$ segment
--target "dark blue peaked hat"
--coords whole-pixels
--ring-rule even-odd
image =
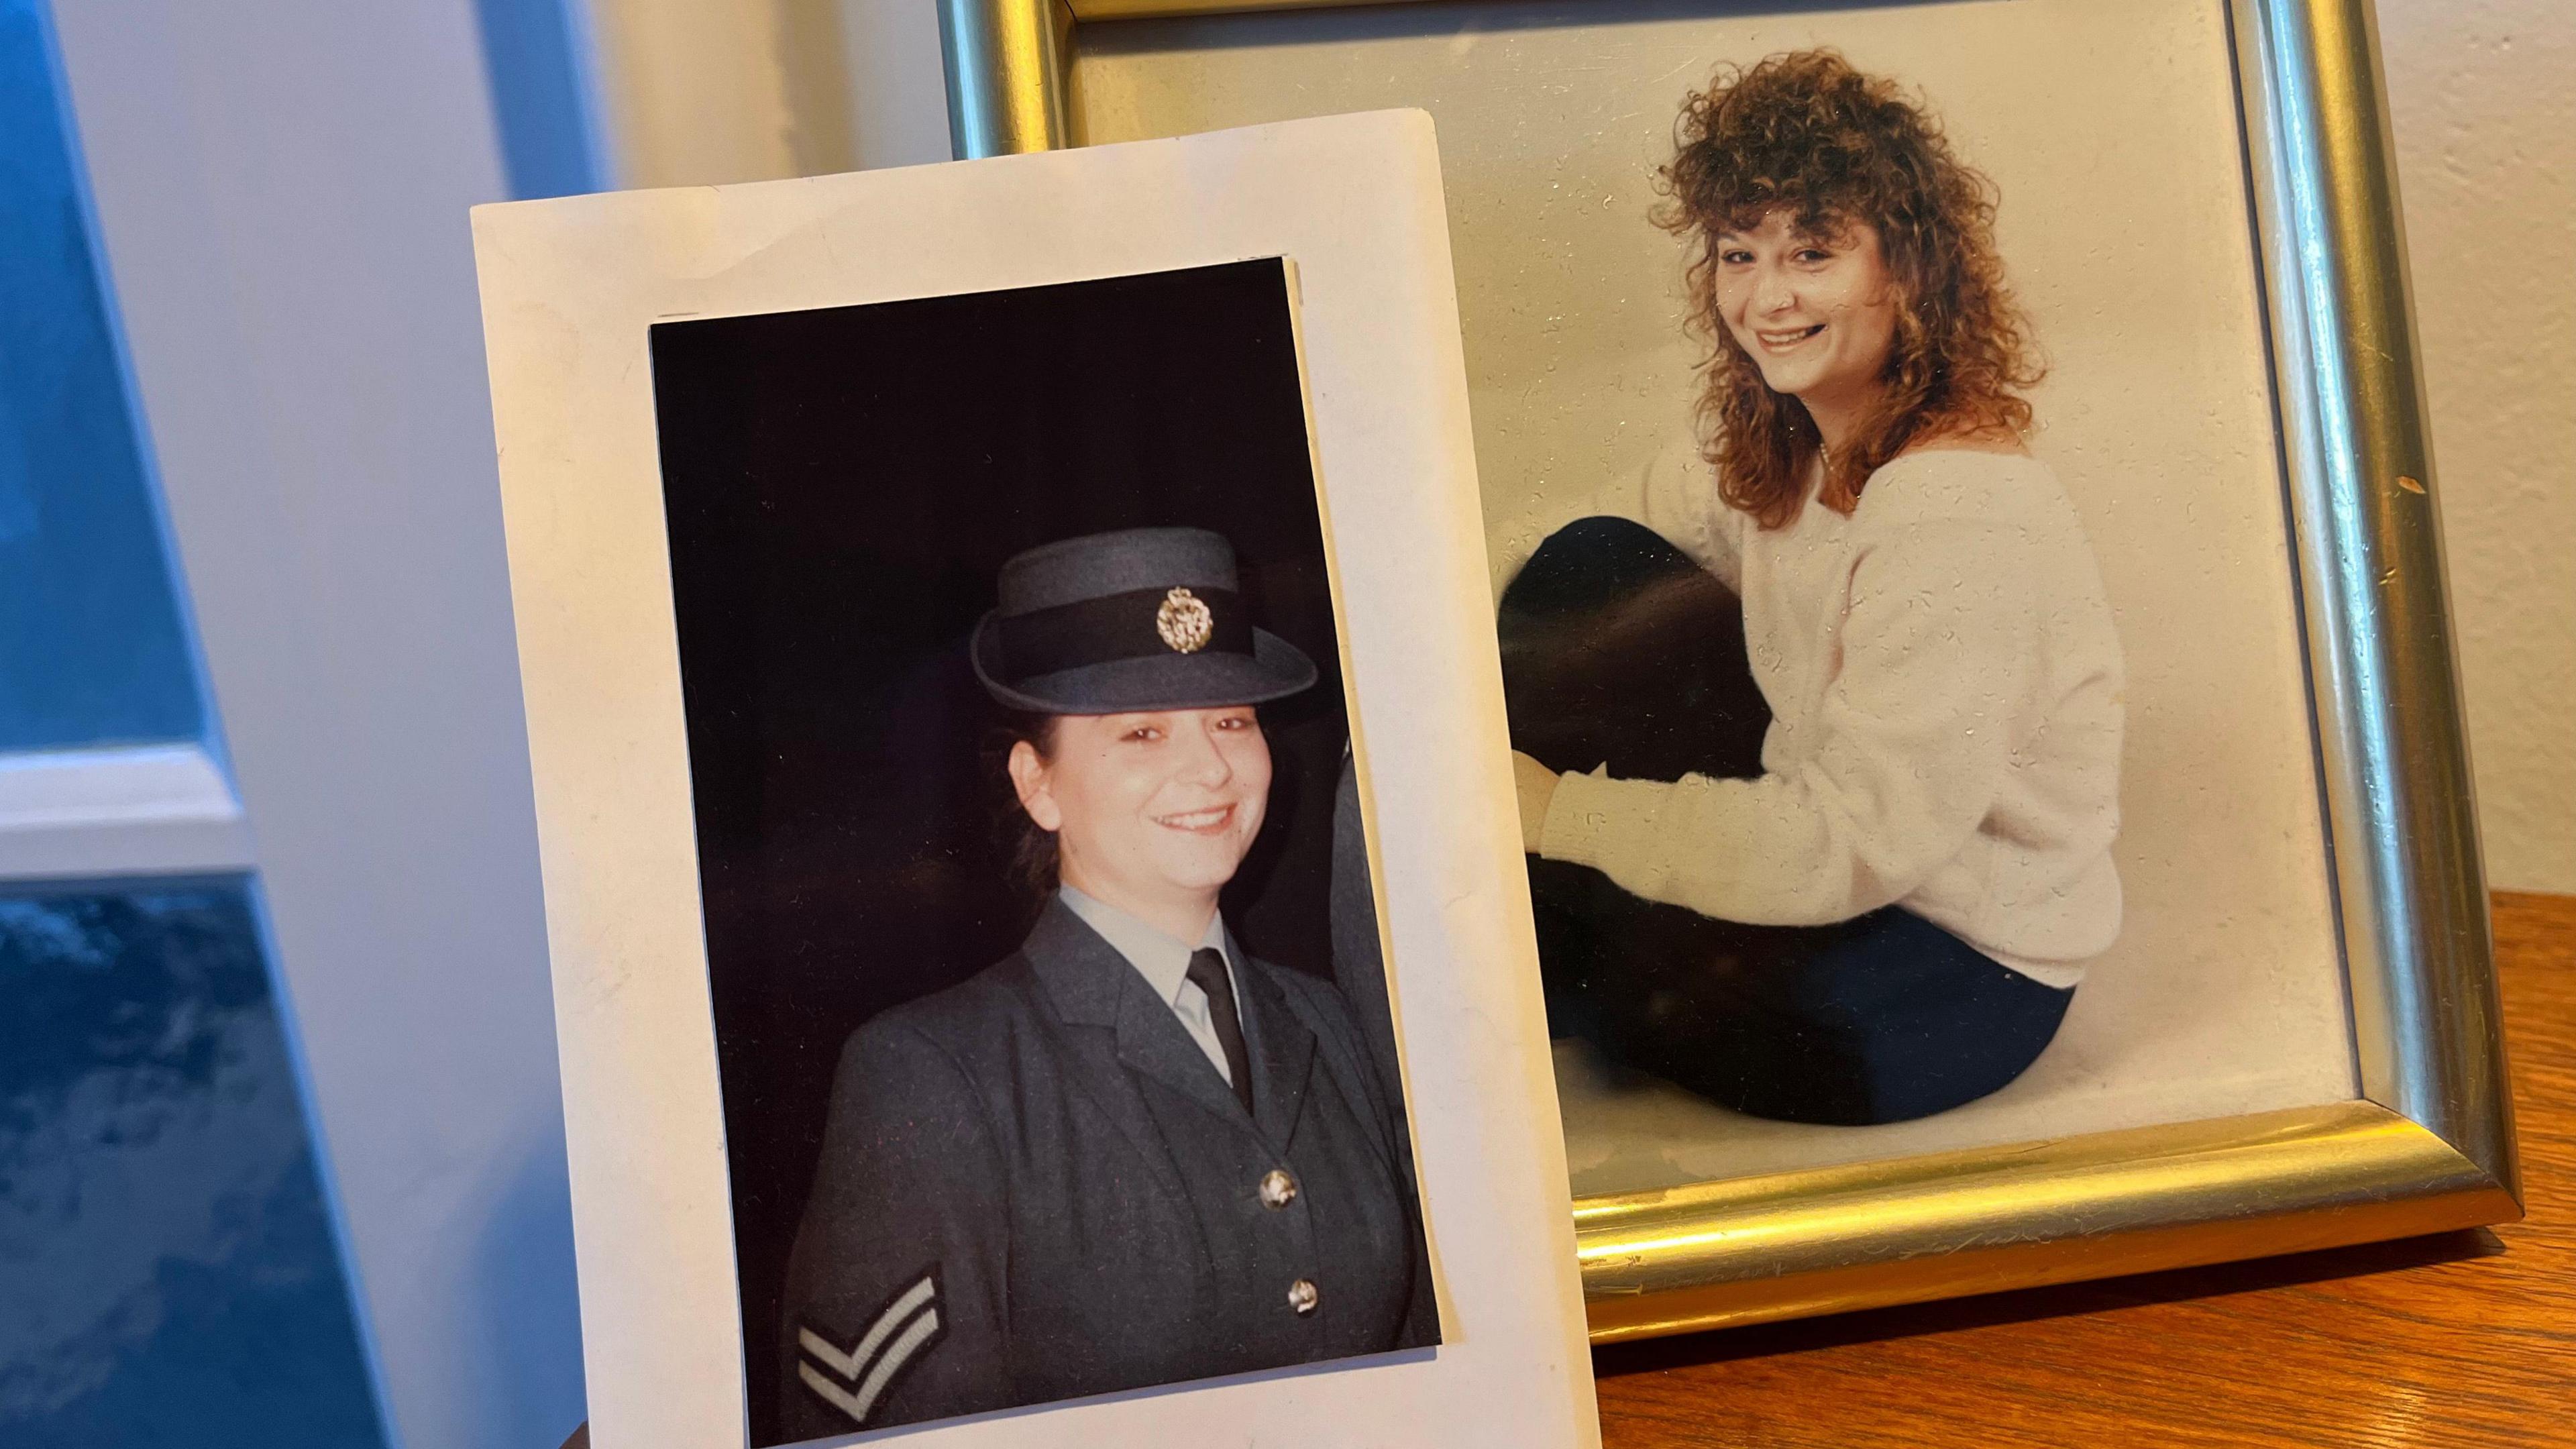
[[[1043,713],[1084,715],[1257,704],[1299,692],[1316,681],[1316,666],[1297,646],[1252,624],[1239,588],[1234,548],[1223,535],[1197,528],[1144,528],[1088,535],[1042,545],[1012,557],[1000,571],[998,606],[979,621],[970,646],[975,672],[991,696],[1010,708]]]

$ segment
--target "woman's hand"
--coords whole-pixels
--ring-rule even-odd
[[[1512,754],[1521,825],[1521,833],[1525,853],[1538,855],[1549,807],[1559,783],[1559,774],[1528,755],[1516,750]]]

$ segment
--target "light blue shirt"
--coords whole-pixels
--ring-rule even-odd
[[[1216,949],[1227,965],[1228,983],[1239,1003],[1241,995],[1221,914],[1213,912],[1202,938],[1192,946],[1069,885],[1059,885],[1059,895],[1068,908],[1118,951],[1168,1006],[1230,1087],[1233,1083],[1221,1041],[1215,1032],[1207,995],[1186,977],[1190,959],[1196,948]]]

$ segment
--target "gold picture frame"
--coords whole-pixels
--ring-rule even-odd
[[[2184,1266],[2512,1221],[2522,1212],[2501,1028],[2377,35],[2371,0],[2228,0],[2303,618],[2309,687],[2361,1096],[2336,1104],[1577,1199],[1575,1213],[1591,1335],[1597,1343]],[[953,136],[961,158],[1076,145],[1068,76],[1083,26],[1121,19],[1317,7],[1323,0],[940,0]]]

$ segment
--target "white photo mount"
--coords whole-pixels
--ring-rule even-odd
[[[805,180],[487,206],[474,215],[553,960],[593,1440],[604,1449],[746,1443],[746,1376],[647,334],[653,323],[988,291],[1282,256],[1294,265],[1320,493],[1337,572],[1353,728],[1367,790],[1422,1194],[1445,1331],[1438,1349],[1145,1390],[892,1431],[959,1446],[1135,1443],[1588,1445],[1597,1442],[1567,1182],[1514,808],[1438,159],[1428,116],[1404,110],[1290,123],[1178,140]]]

